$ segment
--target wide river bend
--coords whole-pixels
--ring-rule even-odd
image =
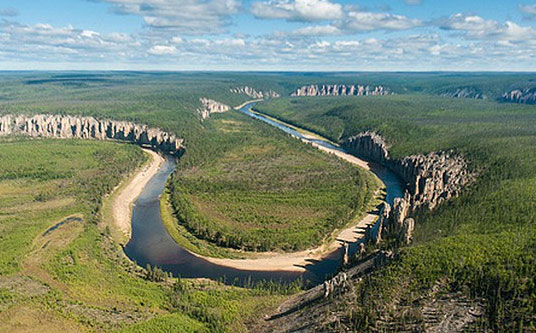
[[[165,228],[161,219],[159,197],[163,191],[167,180],[172,173],[176,166],[176,158],[167,156],[158,172],[145,187],[133,206],[132,217],[132,231],[131,238],[124,249],[127,256],[132,260],[144,267],[148,264],[159,267],[178,276],[186,278],[208,278],[222,281],[228,284],[245,285],[263,280],[272,280],[284,282],[291,282],[301,278],[306,285],[321,283],[326,277],[335,274],[339,268],[342,252],[337,250],[319,261],[312,260],[305,267],[305,272],[285,271],[273,271],[265,270],[261,267],[253,267],[249,270],[236,269],[212,263],[185,250],[174,241]],[[242,107],[240,111],[256,119],[266,122],[303,141],[320,145],[326,149],[348,154],[343,148],[334,145],[327,140],[306,136],[281,122],[277,122],[251,111],[255,103],[249,103]],[[372,172],[376,174],[385,185],[387,190],[386,201],[392,204],[394,198],[403,196],[404,190],[404,184],[396,174],[380,165],[370,164]],[[359,241],[349,245],[351,253],[356,250]]]

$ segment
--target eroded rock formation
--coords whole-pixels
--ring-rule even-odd
[[[114,139],[127,141],[142,145],[147,145],[159,150],[175,154],[179,152],[182,148],[183,140],[173,135],[156,128],[151,128],[145,125],[141,125],[126,121],[100,120],[93,117],[86,117],[38,114],[33,116],[19,115],[7,115],[0,117],[0,135],[27,135],[35,137],[95,139],[101,140],[110,139]]]
[[[366,235],[367,242],[376,242],[383,237],[395,238],[404,243],[411,241],[415,222],[407,217],[411,212],[420,207],[432,209],[442,202],[460,194],[464,187],[474,182],[476,178],[476,173],[470,171],[468,164],[464,158],[451,152],[430,153],[426,155],[414,155],[405,157],[401,159],[389,159],[388,146],[381,136],[372,132],[364,132],[348,139],[345,144],[350,149],[390,168],[396,172],[407,182],[408,186],[404,197],[395,199],[392,207],[386,203],[380,218],[380,227],[377,235]]]
[[[518,89],[508,92],[504,93],[501,99],[502,101],[509,102],[527,104],[536,104],[536,87],[531,88]]]
[[[468,163],[460,156],[451,152],[432,152],[426,155],[414,155],[394,160],[389,158],[388,146],[381,136],[372,132],[365,132],[347,139],[345,145],[359,154],[385,165],[399,174],[408,184],[410,208],[414,209],[421,206],[425,206],[432,209],[442,202],[458,195],[464,187],[474,181],[476,175],[469,171]]]
[[[200,98],[200,102],[203,106],[197,110],[200,114],[202,119],[210,118],[210,114],[215,113],[221,113],[226,112],[230,110],[229,106],[211,99],[205,98]]]
[[[487,96],[475,88],[473,87],[460,87],[462,88],[457,88],[449,90],[446,92],[441,94],[441,96],[456,98],[482,99],[487,99]]]
[[[392,94],[390,90],[380,85],[381,86],[348,85],[340,85],[334,84],[330,85],[323,84],[325,85],[309,85],[303,86],[299,88],[290,95],[293,96],[357,96],[380,95],[388,95]]]
[[[241,87],[232,88],[231,87],[230,92],[240,94],[244,94],[250,97],[257,99],[271,98],[275,98],[280,97],[280,94],[272,90],[263,91],[259,91],[255,89],[248,86],[243,86]]]

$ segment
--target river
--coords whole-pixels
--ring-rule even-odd
[[[159,196],[163,191],[168,178],[176,167],[176,161],[174,157],[167,156],[165,161],[157,173],[145,187],[133,206],[132,217],[132,235],[124,250],[129,258],[144,267],[148,264],[159,267],[166,271],[185,278],[209,278],[215,280],[220,280],[227,284],[244,285],[250,285],[262,280],[273,280],[288,283],[301,278],[307,286],[321,283],[326,277],[335,274],[340,266],[341,251],[335,251],[320,261],[312,261],[307,264],[303,273],[291,271],[263,271],[261,267],[254,267],[250,270],[241,270],[215,264],[191,253],[179,246],[168,233],[161,220]],[[249,103],[242,107],[240,111],[256,119],[263,121],[307,142],[315,143],[327,148],[347,153],[344,149],[334,145],[326,140],[308,138],[290,127],[267,118],[259,114],[250,111],[255,103]],[[395,197],[402,197],[404,190],[403,182],[392,171],[377,164],[371,164],[371,169],[386,185],[387,192],[386,201],[392,203]],[[354,252],[359,242],[350,245],[350,250]]]

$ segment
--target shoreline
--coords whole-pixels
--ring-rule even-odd
[[[139,169],[131,178],[127,180],[128,182],[113,199],[111,203],[111,215],[113,220],[114,226],[120,230],[123,235],[130,239],[131,237],[132,225],[132,206],[142,191],[145,186],[158,171],[164,161],[163,157],[154,151],[144,148],[141,149],[150,155],[151,160]]]

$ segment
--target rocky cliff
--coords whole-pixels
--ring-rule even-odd
[[[219,113],[226,112],[230,110],[229,106],[211,99],[205,98],[200,98],[201,108],[197,109],[200,114],[202,119],[210,118],[210,114],[215,113]]]
[[[378,86],[350,85],[340,85],[334,84],[330,85],[323,84],[325,85],[311,85],[303,86],[299,88],[290,95],[293,96],[357,96],[380,95],[388,95],[392,94],[389,89],[382,86]]]
[[[528,104],[536,104],[536,87],[531,88],[518,89],[508,92],[504,93],[500,99],[501,101],[517,103]]]
[[[390,168],[400,175],[408,184],[406,193],[404,197],[395,199],[393,207],[386,204],[380,222],[382,226],[380,230],[401,241],[407,242],[411,240],[414,225],[414,221],[406,219],[410,213],[420,207],[432,209],[442,202],[460,194],[464,187],[474,182],[477,174],[469,171],[468,163],[462,157],[451,152],[434,152],[424,155],[414,155],[405,157],[401,159],[390,159],[388,152],[388,146],[381,136],[372,132],[365,132],[358,135],[351,137],[345,142],[345,146],[361,155],[365,156]]]
[[[102,119],[98,119],[91,117],[48,115],[39,114],[34,116],[18,115],[8,115],[0,117],[0,135],[27,135],[35,137],[95,139],[101,140],[110,139],[122,140],[132,142],[137,144],[150,146],[158,150],[174,154],[179,153],[182,148],[182,139],[177,138],[173,135],[156,128],[151,128],[145,125],[141,125],[125,121],[118,121]]]
[[[460,87],[462,88],[457,88],[448,90],[445,92],[441,94],[441,96],[455,98],[459,98],[480,99],[487,99],[487,96],[474,87]]]
[[[274,98],[280,97],[280,95],[276,92],[272,90],[264,91],[259,91],[255,89],[248,86],[243,86],[241,87],[232,88],[231,87],[230,92],[240,94],[244,94],[255,99]]]
[[[347,139],[345,145],[359,154],[381,163],[398,173],[408,184],[408,190],[411,197],[411,203],[412,209],[422,206],[432,209],[443,201],[458,195],[464,187],[475,180],[475,175],[468,171],[468,164],[462,157],[450,152],[431,153],[424,155],[414,155],[394,160],[389,158],[387,144],[381,136],[372,132],[365,132]]]

